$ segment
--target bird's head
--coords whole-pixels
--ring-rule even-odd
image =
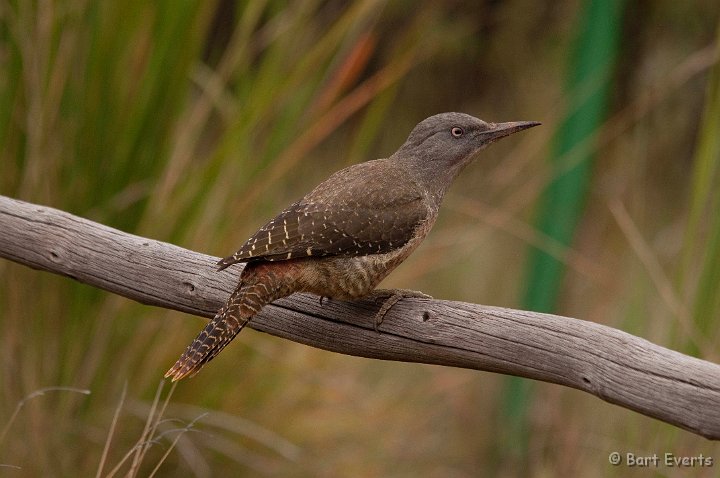
[[[539,125],[539,122],[526,121],[498,123],[489,123],[464,113],[451,112],[434,115],[420,122],[412,131],[403,145],[393,157],[409,164],[411,168],[433,183],[445,190],[462,168],[472,161],[476,153],[496,141],[517,132]]]

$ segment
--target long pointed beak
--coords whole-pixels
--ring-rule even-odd
[[[487,130],[482,132],[477,136],[485,143],[490,143],[502,138],[523,130],[540,125],[540,122],[530,121],[520,121],[516,122],[494,123],[489,124],[490,128]]]

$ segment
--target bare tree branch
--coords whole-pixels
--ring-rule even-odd
[[[594,323],[560,316],[456,302],[420,299],[404,299],[390,310],[378,332],[373,330],[372,320],[378,306],[371,301],[347,302],[331,301],[321,306],[314,295],[297,294],[268,306],[249,323],[254,329],[326,350],[364,357],[453,366],[520,376],[581,389],[604,400],[672,424],[711,439],[720,439],[720,366],[667,349],[621,331]],[[221,272],[214,270],[217,258],[123,232],[53,209],[0,196],[0,256],[33,268],[61,274],[146,304],[173,309],[210,318],[233,289],[241,269],[237,266]]]

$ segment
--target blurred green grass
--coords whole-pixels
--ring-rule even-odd
[[[718,67],[709,45],[717,40],[719,8],[714,1],[637,3],[628,9],[609,117],[591,148],[597,157],[587,208],[571,250],[527,226],[538,198],[553,173],[545,159],[549,137],[574,100],[563,96],[562,78],[578,12],[576,2],[433,2],[332,1],[98,2],[67,0],[58,2],[2,1],[0,8],[0,188],[2,194],[57,207],[132,232],[218,255],[228,254],[269,217],[339,167],[392,153],[417,121],[439,111],[462,110],[490,120],[541,120],[543,131],[494,146],[460,177],[430,238],[384,285],[422,289],[436,297],[517,307],[526,250],[538,246],[569,266],[557,312],[610,325],[718,362],[718,200]],[[502,376],[413,364],[384,363],[330,354],[248,330],[199,376],[178,386],[164,415],[183,421],[161,423],[166,436],[149,449],[138,474],[149,475],[181,428],[209,409],[224,418],[218,423],[203,417],[177,442],[158,475],[405,476],[476,476],[490,470],[498,476],[624,475],[628,470],[607,467],[609,451],[702,453],[720,458],[720,448],[697,437],[574,391],[540,383],[530,405],[528,447],[521,458],[497,448]],[[92,390],[90,396],[61,391],[27,400],[0,445],[0,464],[19,465],[23,476],[94,475],[125,384],[127,392],[103,470],[107,474],[140,439],[161,374],[200,328],[202,320],[141,305],[56,277],[4,262],[0,264],[0,423],[4,426],[23,397],[46,386],[66,386]],[[620,201],[633,227],[621,227],[613,205]]]

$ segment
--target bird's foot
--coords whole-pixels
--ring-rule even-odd
[[[380,289],[372,292],[369,297],[377,302],[380,299],[385,299],[375,316],[373,322],[375,331],[377,332],[379,327],[382,323],[386,314],[396,303],[405,298],[415,298],[432,299],[433,297],[422,292],[405,289]]]
[[[323,295],[319,296],[319,303],[322,308],[323,304],[323,301],[328,301],[332,300],[332,298],[328,296],[321,296]]]

